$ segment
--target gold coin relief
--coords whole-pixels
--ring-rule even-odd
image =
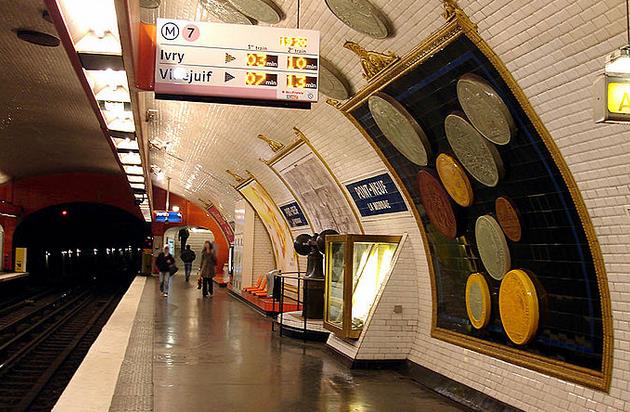
[[[534,335],[538,327],[539,317],[538,297],[533,283],[528,274],[524,270],[515,269],[507,273],[501,283],[499,295],[499,307],[502,324],[506,333],[510,340],[516,344],[521,345],[528,343]]]
[[[442,152],[437,158],[436,163],[438,174],[445,188],[453,200],[459,205],[463,207],[469,207],[473,202],[473,190],[469,179],[461,165],[451,156]]]

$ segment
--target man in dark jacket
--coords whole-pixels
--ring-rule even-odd
[[[170,253],[169,247],[165,245],[164,251],[160,253],[156,259],[156,265],[160,273],[159,277],[160,283],[160,290],[165,297],[168,296],[169,289],[171,277],[171,272],[172,268],[175,268],[175,259]]]
[[[178,231],[178,238],[180,239],[181,243],[181,248],[183,251],[186,247],[186,244],[189,237],[190,233],[187,227],[184,227]]]
[[[190,245],[186,245],[185,250],[181,254],[181,259],[184,264],[185,276],[185,281],[188,282],[190,277],[193,262],[196,257],[195,251],[191,250]]]

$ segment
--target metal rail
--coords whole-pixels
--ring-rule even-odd
[[[0,309],[0,317],[4,317],[8,314],[12,313],[21,308],[32,303],[34,301],[39,300],[52,292],[49,290],[47,290],[32,296],[22,296],[12,299],[4,304]]]
[[[278,298],[279,302],[280,332],[280,336],[283,336],[284,314],[285,285],[285,279],[292,279],[297,280],[297,294],[296,298],[298,311],[302,303],[302,313],[303,323],[302,332],[303,340],[306,341],[308,320],[308,288],[307,286],[308,282],[324,282],[325,279],[311,278],[301,275],[302,272],[288,272],[284,273],[281,273],[275,276],[274,285],[274,290],[278,278],[280,281],[280,295]],[[301,287],[303,292],[303,299],[300,299],[300,291]],[[276,298],[274,295],[274,306]]]
[[[54,403],[98,335],[101,327],[123,294],[116,292],[103,297],[97,297],[92,290],[86,290],[67,299],[41,318],[34,320],[32,324],[0,346],[0,412],[35,410],[50,410]]]
[[[4,355],[17,344],[21,341],[27,340],[32,334],[35,334],[44,329],[43,333],[51,328],[46,324],[54,321],[53,325],[57,323],[55,320],[58,315],[62,314],[66,311],[71,310],[76,306],[76,302],[81,302],[81,299],[89,298],[90,292],[85,290],[84,292],[74,297],[41,318],[36,320],[29,326],[25,328],[10,339],[0,345],[0,361],[3,361],[0,365],[0,376],[2,376],[3,370],[10,365],[9,359],[4,359]],[[27,322],[31,319],[25,319],[23,323]]]
[[[30,298],[28,302],[24,302],[20,305],[15,305],[16,307],[12,312],[0,318],[0,342],[2,342],[1,336],[14,330],[21,326],[24,322],[29,322],[38,316],[42,316],[47,311],[53,310],[56,306],[62,304],[66,297],[72,294],[69,292],[58,292],[54,293],[46,292]]]
[[[101,317],[103,313],[112,303],[114,297],[112,296],[92,315],[86,323],[81,322],[82,317],[76,317],[71,321],[77,325],[83,325],[83,327],[76,333],[72,339],[66,346],[64,350],[59,353],[49,365],[49,366],[40,376],[34,384],[32,388],[29,392],[14,409],[14,411],[26,411],[40,394],[48,382],[70,355],[85,336]],[[68,328],[73,325],[66,324],[64,327]]]

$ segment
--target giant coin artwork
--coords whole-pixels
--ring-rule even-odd
[[[499,294],[499,308],[502,325],[509,339],[514,343],[518,345],[522,345],[528,343],[534,335],[538,327],[539,321],[539,306],[537,293],[534,285],[528,274],[524,270],[516,269],[508,272],[501,282]]]
[[[359,32],[374,38],[381,39],[385,38],[390,34],[385,19],[377,8],[367,0],[325,0],[327,6],[335,16],[347,26]]]
[[[200,4],[211,14],[223,22],[231,24],[239,24],[252,25],[252,21],[240,12],[227,0],[199,0]]]
[[[522,226],[518,210],[517,209],[513,202],[506,197],[500,195],[495,202],[495,209],[498,222],[506,235],[512,242],[520,242],[522,235]]]
[[[448,194],[445,190],[436,175],[427,169],[422,169],[417,176],[417,181],[419,189],[421,202],[425,210],[430,222],[438,232],[450,239],[456,239],[458,230],[457,223],[457,219]]]
[[[473,201],[473,190],[469,179],[459,162],[451,156],[442,152],[436,159],[436,167],[439,176],[445,188],[453,200],[462,207],[468,207],[472,205]]]
[[[516,130],[516,126],[508,108],[501,98],[491,86],[483,79],[473,74],[466,74],[459,79],[457,85],[457,91],[458,99],[466,115],[470,121],[481,134],[490,141],[496,144],[505,145],[509,143]]]
[[[504,276],[511,266],[511,260],[510,253],[505,236],[498,222],[491,215],[485,215],[477,218],[475,226],[475,235],[477,247],[482,262],[487,271],[494,279],[501,280]]]
[[[349,96],[348,88],[344,81],[332,66],[325,59],[320,59],[319,78],[319,89],[321,92],[334,99],[341,100],[346,100]]]
[[[482,329],[487,325],[490,319],[491,309],[491,304],[489,288],[486,280],[481,273],[473,273],[468,278],[466,286],[466,308],[469,319],[473,327],[477,329]]]
[[[384,93],[379,92],[371,96],[368,100],[368,105],[371,113],[378,126],[385,136],[399,152],[403,154],[408,160],[420,166],[426,166],[431,153],[430,145],[424,132],[415,120],[400,103],[390,96]]]
[[[281,14],[278,7],[270,0],[229,0],[234,7],[243,14],[256,20],[271,24],[279,23],[281,19]]]
[[[503,163],[499,154],[495,146],[487,140],[464,118],[463,114],[458,113],[448,114],[445,120],[445,130],[447,139],[457,157],[465,169],[478,181],[484,185],[490,187],[495,187],[498,183],[503,174]]]

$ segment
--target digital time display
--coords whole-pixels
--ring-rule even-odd
[[[245,79],[245,84],[251,86],[269,86],[274,87],[278,85],[277,78],[277,74],[260,72],[247,72]]]
[[[284,36],[280,37],[280,45],[282,46],[299,47],[306,48],[308,44],[308,39],[304,37],[297,37]]]
[[[287,67],[290,71],[291,69],[304,70],[317,70],[318,66],[318,58],[312,58],[297,56],[287,56]]]
[[[267,67],[278,68],[278,56],[269,54],[261,53],[247,53],[247,66],[260,67]]]
[[[287,86],[291,88],[298,88],[317,89],[317,77],[308,76],[304,75],[287,75]]]
[[[155,30],[155,44],[154,91],[157,99],[245,105],[307,109],[319,99],[320,31],[286,27],[275,27],[258,25],[218,24],[210,22],[157,18]],[[108,102],[102,107],[111,108],[112,104]],[[112,111],[120,109],[117,104]]]

